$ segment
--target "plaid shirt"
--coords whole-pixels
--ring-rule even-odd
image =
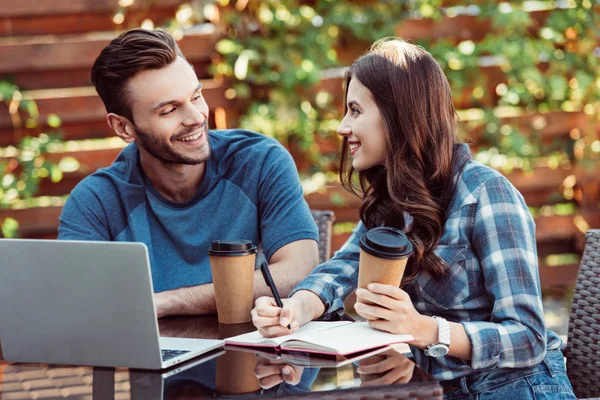
[[[476,372],[498,368],[522,368],[537,365],[545,356],[546,348],[553,349],[560,347],[560,339],[551,331],[546,332],[541,297],[535,236],[535,224],[522,196],[502,174],[471,159],[468,145],[462,144],[457,147],[458,157],[466,161],[464,168],[455,177],[456,189],[436,252],[449,266],[448,275],[439,281],[432,279],[428,272],[423,272],[403,289],[409,294],[415,308],[423,315],[440,316],[463,325],[472,345],[472,358],[470,362],[453,357],[430,358],[424,355],[423,350],[410,346],[419,364],[440,381],[456,379]],[[327,314],[343,312],[343,301],[357,286],[359,258],[359,239],[367,230],[361,222],[353,230],[352,235],[332,259],[320,265],[305,279],[296,286],[293,291],[308,290],[318,295],[325,305]]]

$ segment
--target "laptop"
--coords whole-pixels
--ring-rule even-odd
[[[158,370],[167,368],[223,346],[225,342],[218,340],[159,337],[148,251],[144,244],[128,242],[70,241],[14,239],[0,239],[0,341],[4,358],[12,362],[121,367]]]

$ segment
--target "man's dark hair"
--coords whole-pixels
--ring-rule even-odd
[[[108,44],[102,51],[95,61],[91,71],[91,80],[104,104],[108,113],[113,113],[125,117],[134,122],[130,103],[128,98],[127,87],[128,80],[143,70],[159,69],[165,67],[174,62],[178,56],[183,57],[182,53],[173,37],[164,31],[153,31],[142,29],[134,29],[123,33]]]

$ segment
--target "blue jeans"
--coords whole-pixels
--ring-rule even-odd
[[[479,373],[449,382],[440,382],[445,389],[444,399],[451,400],[490,400],[494,399],[511,400],[525,400],[529,399],[542,400],[576,400],[572,387],[566,373],[562,352],[558,349],[548,351],[543,361],[537,367],[520,369],[498,369]]]

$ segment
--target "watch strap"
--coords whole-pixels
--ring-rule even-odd
[[[450,347],[450,327],[449,322],[445,319],[441,317],[437,316],[433,316],[434,319],[436,319],[438,327],[438,340],[436,344],[443,344]]]

